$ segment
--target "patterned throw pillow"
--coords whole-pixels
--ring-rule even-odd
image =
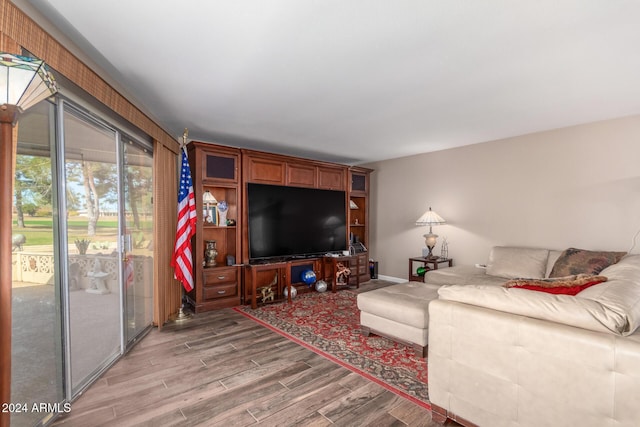
[[[569,248],[562,253],[555,263],[549,277],[560,277],[579,274],[588,274],[597,275],[604,269],[609,266],[618,262],[627,252],[615,252],[591,251],[573,248]]]

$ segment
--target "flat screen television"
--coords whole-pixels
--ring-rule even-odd
[[[348,246],[346,228],[346,193],[341,191],[248,183],[247,196],[249,247],[249,256],[251,260],[286,257],[309,256],[346,250]]]

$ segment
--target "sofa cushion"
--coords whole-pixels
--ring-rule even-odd
[[[493,285],[500,286],[506,282],[504,278],[493,276],[486,274],[485,269],[467,265],[461,265],[452,267],[428,271],[424,277],[425,283],[437,285]]]
[[[549,250],[549,251],[546,270],[545,277],[550,277],[551,272],[555,264],[555,263],[562,253],[564,251],[554,250]]]
[[[598,274],[604,269],[610,265],[617,263],[626,253],[620,252],[591,251],[573,248],[569,248],[562,252],[562,253],[556,261],[549,277],[559,277],[577,274]]]
[[[545,249],[506,247],[495,246],[491,251],[486,271],[486,274],[506,278],[541,278],[545,277],[549,250]]]

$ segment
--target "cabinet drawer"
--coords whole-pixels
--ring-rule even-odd
[[[204,300],[209,300],[219,298],[226,298],[236,296],[238,295],[238,287],[237,283],[226,283],[224,284],[213,285],[211,286],[206,284],[203,288],[203,296]]]
[[[225,283],[231,283],[229,282],[237,283],[238,279],[237,274],[237,268],[234,267],[230,268],[203,269],[204,286],[208,286]]]

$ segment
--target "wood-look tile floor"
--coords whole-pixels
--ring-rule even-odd
[[[160,331],[154,329],[72,404],[71,412],[57,419],[55,426],[249,426],[257,424],[268,426],[435,426],[429,411],[281,336],[230,309],[196,315],[186,322],[169,324]]]

